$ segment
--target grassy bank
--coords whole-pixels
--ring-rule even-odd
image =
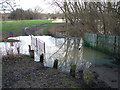
[[[36,62],[31,58],[29,56],[21,55],[11,55],[13,56],[9,56],[3,57],[2,64],[2,72],[3,70],[2,77],[2,84],[3,88],[77,88],[81,89],[80,86],[81,88],[81,83],[76,79],[64,73],[63,73],[56,69],[44,67],[42,63],[38,62]]]
[[[15,21],[16,20],[12,21],[1,21],[2,23],[2,32],[5,33],[12,32],[16,34],[16,35],[20,35],[18,34],[22,33],[22,29],[27,26],[30,26],[40,24],[48,23],[52,23],[52,20],[19,20]]]

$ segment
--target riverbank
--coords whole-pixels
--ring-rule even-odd
[[[33,60],[39,61],[39,57],[38,59],[35,55],[35,58],[33,59],[28,56],[21,55],[17,55],[16,57],[17,51],[15,55],[15,56],[3,57],[3,73],[3,75],[5,70],[6,71],[11,71],[6,73],[5,72],[5,76],[4,74],[3,76],[4,79],[4,76],[7,78],[4,82],[5,82],[4,86],[8,85],[9,87],[15,83],[20,80],[20,82],[24,83],[24,81],[26,82],[28,81],[27,85],[27,88],[30,81],[32,76],[32,80],[34,81],[34,78],[36,78],[36,79],[40,77],[39,75],[41,75],[41,77],[43,77],[46,82],[48,79],[45,79],[50,77],[46,74],[50,73],[47,71],[51,71],[53,72],[50,76],[52,75],[53,76],[54,72],[59,71],[51,68],[43,67],[42,63],[36,62]],[[97,52],[90,49],[84,47],[84,53],[83,51],[84,57],[84,59],[88,61],[91,60],[93,60],[97,62],[98,60],[102,62],[101,60],[104,60],[104,63],[106,62],[106,64],[105,64],[101,63],[101,66],[96,66],[92,65],[90,68],[93,74],[92,75],[93,77],[91,79],[93,78],[95,82],[93,82],[92,87],[93,88],[114,88],[109,85],[108,86],[104,80],[109,80],[108,83],[112,81],[112,83],[118,83],[113,79],[117,77],[118,76],[114,75],[112,77],[108,77],[115,73],[113,72],[115,71],[110,71],[115,67],[113,66],[108,66],[107,62],[106,61],[111,61],[112,57],[111,59],[107,59],[108,57],[109,56],[105,56]],[[44,36],[40,36],[39,38],[43,41],[45,41],[46,45],[46,54],[49,58],[50,53],[52,53],[57,50],[55,48],[53,52],[48,52],[53,50],[54,49],[50,47],[53,46],[54,46],[55,42],[53,38],[52,37]],[[23,54],[29,55],[28,48],[29,42],[31,38],[30,36],[17,37],[22,41],[20,42],[24,42],[25,43],[20,45],[23,46],[20,52]],[[46,58],[45,62],[45,66],[52,67],[53,65],[53,63],[51,63],[53,59],[48,59]],[[80,78],[78,77],[82,76],[78,73],[76,77],[77,78],[77,82],[79,82],[81,86],[86,87],[83,83],[84,81]],[[56,83],[60,81],[58,78],[60,77],[58,77],[61,72],[60,71],[57,73],[55,73],[56,79],[57,82],[54,83]],[[66,65],[64,69],[63,67],[65,66],[62,64],[63,66],[61,68],[58,66],[61,71],[63,70],[63,72],[66,68],[70,68],[67,66]],[[91,77],[91,72],[87,72],[86,73],[89,78],[89,76]],[[78,65],[77,68],[81,63],[82,62],[78,62],[77,65]],[[64,73],[63,74],[67,75],[68,78],[69,76],[69,72],[68,74]],[[42,83],[40,82],[39,81],[42,79],[40,78],[38,82],[37,84]],[[34,73],[35,71],[35,74],[33,74],[31,75],[30,72]],[[49,80],[52,80],[53,82],[54,77],[52,77],[53,78]],[[36,74],[38,75],[37,77],[34,77],[34,75],[36,76]],[[27,79],[26,81],[26,76],[28,80],[29,79],[30,79],[29,82]],[[26,74],[30,74],[27,77],[26,75]],[[99,79],[99,76],[100,78],[102,74],[102,78]],[[38,70],[37,73],[36,72],[36,68]],[[46,73],[44,74],[40,74],[38,73]],[[105,66],[105,68],[103,68],[101,67]],[[116,73],[118,72],[116,69]],[[23,77],[24,79],[23,81],[22,79]],[[109,70],[107,69],[106,68],[109,68]],[[46,77],[43,76],[47,75]],[[80,55],[79,52],[78,55]],[[37,80],[35,81],[36,83],[37,81]],[[32,83],[31,85],[29,87],[31,87]],[[18,87],[17,84],[16,87]],[[28,42],[25,41],[27,40]],[[97,59],[96,57],[97,54]],[[80,67],[78,70],[79,71]],[[76,80],[75,77],[74,79]],[[15,44],[14,46],[16,46]],[[98,63],[100,63],[99,61]],[[88,71],[88,69],[86,70]],[[24,76],[25,74],[25,78]],[[14,78],[15,76],[15,80]],[[47,87],[49,87],[48,85]],[[50,88],[52,88],[51,86]],[[55,58],[54,59],[55,61]],[[13,74],[14,73],[16,74]],[[110,78],[112,79],[109,79]],[[11,83],[13,84],[10,84]],[[43,86],[44,88],[44,85]]]
[[[5,88],[82,88],[81,83],[76,79],[62,72],[61,72],[58,70],[46,67],[44,67],[42,63],[38,62],[36,62],[31,58],[29,56],[23,55],[14,55],[16,56],[10,55],[12,56],[7,56],[3,57],[2,62],[2,80],[3,78],[2,83],[2,87]]]

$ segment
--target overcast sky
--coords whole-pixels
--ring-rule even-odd
[[[24,9],[25,10],[29,9],[30,8],[34,9],[37,5],[38,6],[42,8],[43,9],[43,13],[44,12],[47,13],[45,12],[49,13],[53,13],[51,12],[56,13],[54,12],[58,11],[59,8],[54,7],[49,4],[51,3],[55,0],[15,0],[19,2],[20,7]],[[90,1],[88,2],[100,1],[104,1],[102,2],[107,1],[112,1],[110,2],[120,1],[120,0],[67,0],[70,1],[88,1],[86,2]],[[60,1],[65,1],[63,0],[57,0]]]
[[[43,13],[55,13],[60,11],[61,10],[57,7],[53,6],[51,6],[51,3],[55,0],[15,0],[17,4],[18,5],[20,6],[16,8],[21,8],[25,10],[29,9],[33,9],[33,11],[35,7],[38,6],[42,9],[43,9]],[[110,2],[114,1],[112,2],[119,1],[120,1],[120,0],[68,0],[71,1],[90,1],[88,2],[97,1],[112,1]],[[60,1],[65,1],[63,0],[57,0]],[[0,0],[0,1],[4,1],[5,0]],[[1,8],[0,11],[1,13]]]
[[[34,9],[37,5],[38,6],[43,9],[43,12],[46,13],[55,13],[58,9],[58,8],[51,6],[50,2],[51,4],[53,0],[16,0],[20,6],[20,8],[24,8],[22,9],[26,10],[30,8]]]

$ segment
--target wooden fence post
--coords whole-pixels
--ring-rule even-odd
[[[28,44],[29,48],[29,52],[31,50],[31,46],[29,45]]]
[[[34,59],[34,50],[30,50],[29,52],[32,59],[33,57]]]
[[[45,41],[44,43],[44,54],[45,52]]]
[[[40,62],[43,63],[44,59],[44,55],[42,53],[40,56]]]
[[[57,58],[54,62],[53,68],[57,69],[58,67],[58,62]]]
[[[38,51],[37,39],[36,37],[36,51]]]
[[[84,80],[83,79],[83,70],[81,70],[79,71],[80,79]]]
[[[75,77],[76,67],[76,65],[71,65],[70,71],[70,75],[73,77]]]
[[[18,54],[20,54],[20,48],[19,47],[17,48]]]
[[[10,46],[13,46],[13,42],[10,42]]]

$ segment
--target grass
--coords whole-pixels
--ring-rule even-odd
[[[81,88],[75,85],[77,84],[69,78],[67,77],[62,77],[64,78],[60,79],[63,83],[64,81],[64,84],[66,84],[70,85],[70,88],[79,88],[79,90],[81,90]]]
[[[64,73],[63,73],[56,69],[43,67],[43,65],[42,64],[38,62],[34,62],[34,61],[30,56],[22,55],[10,55],[12,56],[7,56],[3,57],[3,61],[2,64],[3,62],[2,68],[3,72],[2,74],[3,82],[2,84],[3,88],[53,88],[51,89],[56,88],[74,88],[81,89],[81,86],[76,79],[73,78]]]
[[[49,32],[48,30],[51,26],[53,26],[53,24],[47,24],[47,25],[43,25],[43,26],[37,27],[38,30],[41,29],[43,30],[43,34],[48,34]],[[54,25],[55,25],[55,24]]]
[[[50,30],[49,32],[49,29],[54,26],[58,26],[62,24],[60,23],[53,23],[45,25],[44,25],[36,28],[39,29],[37,30],[42,29],[43,30],[43,34],[49,34]]]
[[[18,34],[22,33],[22,30],[24,27],[34,25],[48,23],[52,23],[52,20],[19,20],[15,21],[10,21],[6,22],[8,21],[2,22],[2,32],[5,33],[12,32],[16,34],[16,35],[20,35]]]
[[[70,76],[63,76],[60,78],[58,78],[58,81],[61,82],[65,85],[69,85],[70,87],[68,88],[79,88],[79,90],[81,90],[81,87],[80,87],[74,82],[75,81],[71,79]],[[58,69],[49,68],[48,67],[47,72],[52,73],[56,72],[57,70]]]

